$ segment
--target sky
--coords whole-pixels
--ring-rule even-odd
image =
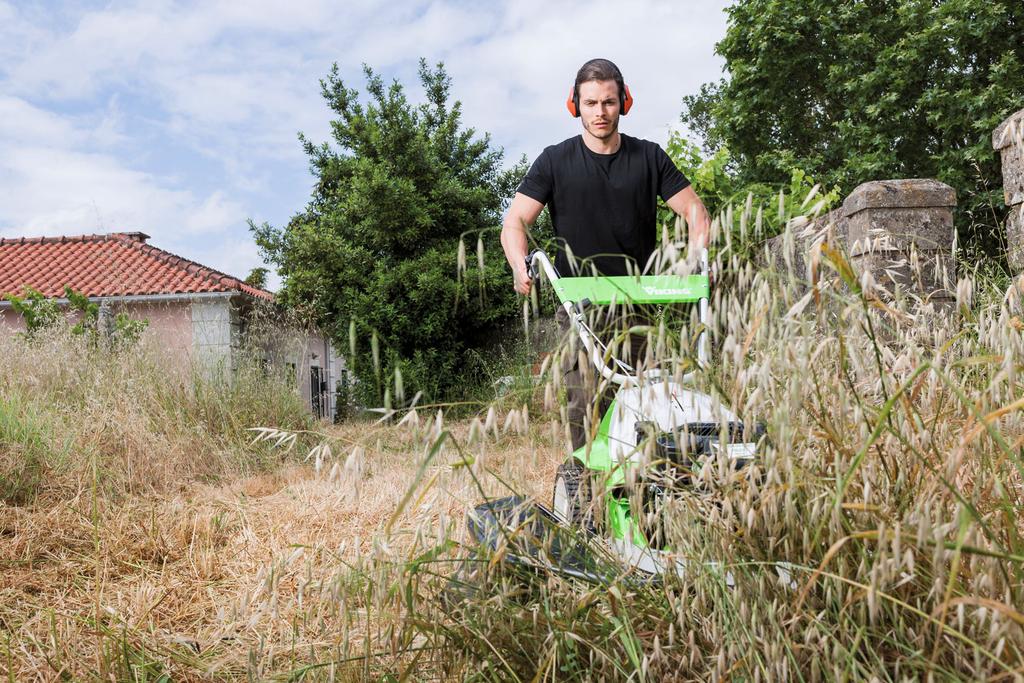
[[[419,59],[444,62],[452,80],[452,96],[463,103],[463,121],[503,148],[508,165],[579,132],[579,124],[563,107],[577,68],[590,57],[608,57],[621,68],[636,102],[620,131],[664,143],[678,121],[683,96],[722,76],[722,61],[713,50],[726,31],[725,2],[718,0],[530,0],[475,2],[405,0],[178,2],[0,2],[0,237],[69,235],[130,231],[149,233],[151,244],[242,278],[262,262],[246,221],[282,226],[308,202],[313,180],[297,137],[300,131],[316,143],[329,140],[330,113],[320,95],[319,82],[336,62],[347,85],[363,90],[362,64],[368,64],[387,79],[400,79],[413,102],[422,99],[416,76]]]

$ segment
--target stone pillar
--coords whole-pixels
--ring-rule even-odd
[[[953,298],[952,286],[955,281],[952,258],[952,247],[954,239],[953,210],[956,205],[955,191],[949,186],[933,179],[903,179],[866,182],[858,186],[843,202],[842,213],[847,223],[847,248],[852,264],[858,272],[870,271],[876,283],[892,293],[898,288],[921,297],[925,301],[947,301]]]
[[[1024,270],[1024,108],[1009,117],[993,131],[992,140],[993,148],[1001,153],[1002,171],[1005,204],[1010,209],[1006,224],[1006,233],[1009,264],[1014,271]]]

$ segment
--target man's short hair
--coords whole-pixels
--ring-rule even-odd
[[[621,72],[615,64],[609,60],[601,58],[588,60],[577,72],[574,89],[577,98],[579,94],[579,86],[583,83],[591,81],[597,81],[614,80],[618,87],[620,98],[624,95],[625,86]]]

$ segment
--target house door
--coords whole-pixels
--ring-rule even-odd
[[[321,418],[325,417],[325,413],[324,388],[322,378],[322,368],[313,365],[310,369],[310,403],[312,412],[317,418]]]

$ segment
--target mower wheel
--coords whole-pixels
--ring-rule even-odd
[[[590,483],[585,468],[575,458],[559,466],[556,473],[553,495],[553,512],[566,523],[575,526],[592,526],[590,518]]]

